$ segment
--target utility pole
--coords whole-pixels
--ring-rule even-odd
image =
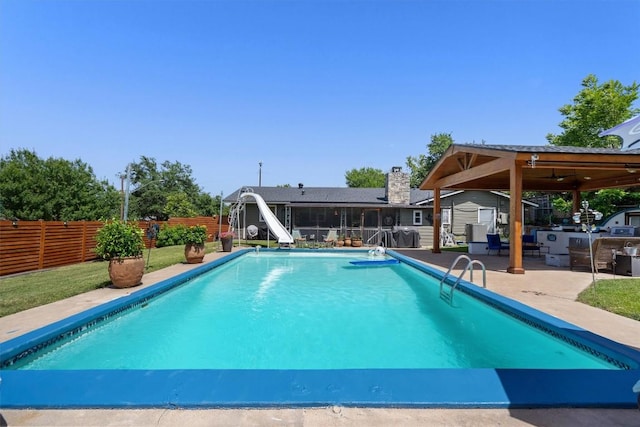
[[[262,175],[262,165],[263,165],[262,161],[259,161],[259,187],[261,187]]]
[[[126,180],[125,197],[124,206],[123,221],[127,223],[128,217],[129,202],[130,192],[131,170],[131,163],[127,164],[126,175]]]
[[[223,207],[223,191],[221,191],[220,196],[220,201],[219,220],[219,225],[218,238],[220,239],[222,227]]]
[[[124,221],[124,208],[125,196],[124,187],[125,175],[121,173],[119,175],[121,183],[121,194],[120,219]]]

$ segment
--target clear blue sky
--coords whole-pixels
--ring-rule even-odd
[[[640,1],[541,0],[519,1],[286,0],[152,1],[0,0],[0,154],[5,157],[11,149],[32,149],[42,158],[80,159],[92,166],[97,177],[107,179],[119,187],[118,174],[141,155],[191,165],[196,182],[208,193],[227,195],[242,186],[258,186],[258,162],[262,160],[262,185],[345,186],[344,172],[354,168],[373,167],[387,172],[393,165],[405,166],[406,157],[425,153],[432,134],[450,132],[457,143],[545,145],[545,134],[559,132],[559,107],[572,101],[584,77],[594,73],[601,83],[612,78],[627,85],[640,80],[639,34]]]

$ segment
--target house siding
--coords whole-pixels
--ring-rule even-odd
[[[478,212],[479,208],[496,208],[496,218],[502,213],[509,213],[509,199],[490,192],[480,191],[465,191],[465,192],[448,197],[442,200],[441,205],[442,208],[452,208],[452,233],[456,236],[456,240],[462,240],[467,241],[466,236],[466,224],[473,224],[478,223]],[[498,223],[497,228],[501,227]]]

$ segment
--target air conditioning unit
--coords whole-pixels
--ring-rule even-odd
[[[508,224],[509,214],[507,213],[499,213],[498,216],[498,223],[502,225],[504,225]]]
[[[487,235],[487,224],[466,224],[465,229],[466,239],[467,243],[472,242],[487,242],[486,234]]]

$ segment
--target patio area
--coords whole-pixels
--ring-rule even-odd
[[[170,409],[100,410],[87,409],[65,410],[0,410],[0,425],[84,425],[203,425],[236,426],[240,425],[281,426],[372,426],[395,425],[415,426],[421,425],[462,426],[480,425],[535,426],[546,425],[619,426],[636,425],[640,420],[640,412],[633,409],[435,409],[406,409],[329,407],[325,408],[264,409],[219,409],[197,410]],[[544,265],[544,257],[527,256],[523,258],[527,274],[515,275],[507,273],[509,257],[475,255],[471,257],[480,260],[487,267],[487,288],[615,341],[640,349],[640,322],[575,302],[576,295],[591,284],[591,271],[571,271],[567,268]],[[142,287],[130,289],[101,289],[31,310],[0,318],[0,342],[4,341],[44,325],[135,291]],[[438,255],[423,249],[404,249],[396,251],[446,271],[460,253],[444,251]],[[180,264],[145,275],[143,288],[197,266],[185,264]],[[210,262],[227,254],[213,253],[205,256],[205,262]],[[481,283],[482,275],[476,270],[474,283]],[[599,273],[598,279],[613,278],[611,274]]]

